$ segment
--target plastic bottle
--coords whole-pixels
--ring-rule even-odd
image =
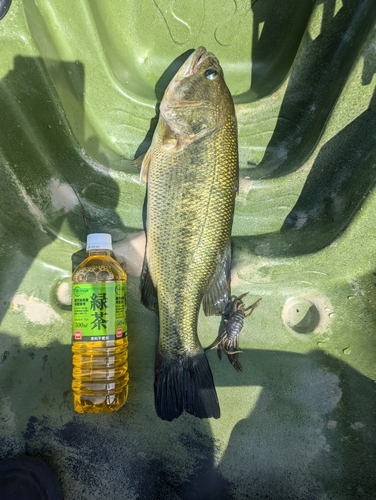
[[[128,345],[125,301],[127,277],[121,266],[111,257],[112,243],[111,235],[102,233],[88,234],[86,249],[89,255],[72,274],[73,287],[72,300],[73,317],[72,342],[73,364],[73,378],[72,382],[74,410],[80,413],[106,413],[115,411],[124,405],[128,395]]]

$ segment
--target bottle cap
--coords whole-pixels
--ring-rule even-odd
[[[110,234],[104,233],[91,233],[93,234],[88,234],[87,239],[86,251],[95,250],[97,249],[112,250],[112,239]]]

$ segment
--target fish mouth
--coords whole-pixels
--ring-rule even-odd
[[[219,63],[217,59],[212,52],[208,52],[204,47],[200,47],[194,52],[198,54],[196,54],[196,61],[193,67],[193,71],[196,72],[203,63],[208,59],[212,59],[214,65],[218,65],[219,67]]]
[[[190,55],[183,66],[183,72],[179,77],[183,78],[191,76],[197,72],[202,64],[208,59],[212,59],[214,66],[220,68],[219,63],[217,58],[212,53],[207,51],[205,47],[200,46]]]

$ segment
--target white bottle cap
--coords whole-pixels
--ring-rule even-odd
[[[104,233],[91,233],[93,234],[88,234],[87,239],[86,251],[95,250],[97,249],[112,250],[112,239],[110,234]]]

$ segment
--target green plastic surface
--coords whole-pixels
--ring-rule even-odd
[[[179,0],[13,0],[10,10],[0,22],[0,256],[0,458],[26,453],[43,457],[57,472],[66,500],[89,499],[219,498],[332,499],[376,498],[376,368],[376,254],[375,250],[376,170],[376,8],[374,0],[257,0],[251,1]],[[129,169],[127,161],[147,150],[155,120],[155,107],[171,77],[192,48],[203,45],[218,56],[234,99],[238,118],[241,178],[234,223],[232,285],[235,295],[249,291],[246,306],[262,296],[261,304],[246,322],[240,338],[242,373],[236,372],[226,359],[219,361],[214,350],[208,354],[219,396],[222,415],[218,421],[202,421],[186,415],[169,424],[156,418],[153,400],[154,359],[158,332],[157,317],[139,303],[139,275],[143,257],[143,210],[145,187]],[[71,339],[70,278],[72,263],[79,263],[86,234],[80,206],[69,182],[84,204],[90,231],[111,232],[116,256],[129,271],[128,301],[130,390],[127,405],[115,415],[76,415],[71,402]],[[204,347],[217,336],[220,318],[200,316],[199,334]]]

